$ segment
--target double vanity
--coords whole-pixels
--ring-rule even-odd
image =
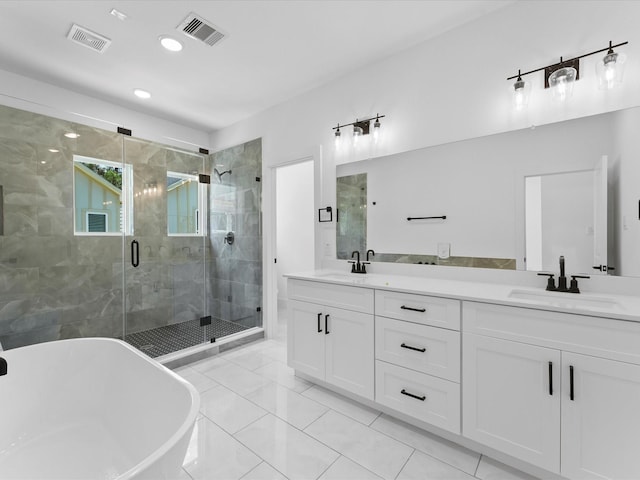
[[[637,453],[640,442],[640,298],[627,296],[560,293],[506,285],[381,274],[356,275],[342,272],[320,271],[288,276],[288,362],[297,374],[468,447],[494,455],[501,460],[534,473],[546,472],[570,479],[605,478],[640,478],[640,460]]]

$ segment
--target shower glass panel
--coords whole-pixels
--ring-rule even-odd
[[[132,199],[132,230],[126,236],[124,273],[125,279],[125,340],[151,356],[156,357],[201,344],[208,340],[205,294],[207,248],[205,223],[207,208],[207,183],[199,183],[199,174],[205,174],[206,156],[126,137],[124,141],[124,162],[132,165],[133,176]]]
[[[106,172],[89,171],[82,201],[74,195],[74,159],[81,157],[96,159],[114,170],[123,168],[121,135],[103,130],[0,105],[0,181],[3,210],[0,240],[0,343],[6,349],[42,342],[68,338],[94,336],[123,337],[122,280],[117,274],[122,264],[123,238],[117,221],[120,189],[105,179]],[[83,232],[74,227],[74,210],[79,211],[81,221],[91,226]]]

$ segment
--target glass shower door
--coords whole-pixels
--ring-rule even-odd
[[[124,144],[124,160],[132,166],[133,188],[127,193],[133,206],[125,246],[125,339],[152,357],[157,357],[207,342],[206,328],[207,318],[205,296],[206,270],[205,263],[207,256],[206,246],[207,184],[198,182],[205,166],[205,156],[127,137]]]

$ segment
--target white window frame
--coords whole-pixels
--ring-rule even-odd
[[[207,193],[206,184],[199,183],[199,176],[197,175],[171,171],[167,171],[167,178],[179,178],[183,180],[190,180],[198,183],[198,205],[195,211],[196,233],[169,233],[168,209],[167,212],[167,235],[171,237],[201,237],[205,236],[207,231],[206,222],[207,217],[206,213],[207,197]],[[167,196],[169,191],[167,187]],[[167,203],[167,210],[168,208],[168,201]]]
[[[133,235],[133,191],[132,187],[133,183],[133,168],[131,164],[78,155],[73,155],[73,228],[75,236],[112,236]],[[120,211],[120,231],[116,232],[98,232],[76,231],[76,216],[77,214],[76,201],[75,163],[83,163],[98,164],[122,169],[122,203]],[[85,213],[106,213],[89,210]],[[87,215],[85,215],[85,225],[88,227]]]

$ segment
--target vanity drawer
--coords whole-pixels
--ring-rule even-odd
[[[456,300],[437,297],[403,293],[381,290],[375,290],[375,307],[376,315],[445,328],[456,330],[460,330],[460,301]]]
[[[376,360],[376,402],[425,422],[460,435],[460,385],[452,382]]]
[[[383,361],[405,367],[455,382],[459,382],[460,376],[460,332],[422,325],[409,322],[381,317],[376,317],[375,328],[376,358]]]
[[[366,313],[373,314],[374,304],[374,290],[366,288],[320,282],[292,279],[288,279],[288,297],[291,299],[314,303],[355,311]]]
[[[607,358],[630,363],[640,364],[640,323],[615,319],[526,308],[464,301],[463,306],[463,332],[548,347],[566,351]]]

